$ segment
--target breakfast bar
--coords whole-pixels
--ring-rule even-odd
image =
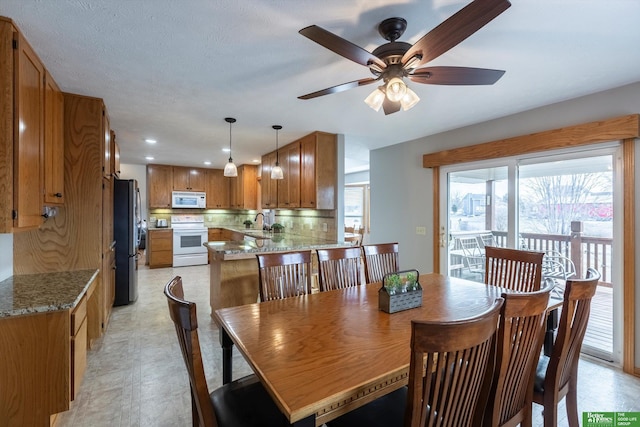
[[[291,233],[275,233],[258,230],[251,230],[233,229],[234,233],[244,235],[244,240],[224,241],[208,241],[203,245],[208,248],[210,256],[210,301],[211,313],[220,308],[237,306],[257,302],[259,290],[258,268],[255,254],[283,251],[311,250],[344,246],[350,246],[350,243],[345,243]]]

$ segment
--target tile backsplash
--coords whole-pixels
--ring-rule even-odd
[[[335,211],[331,210],[275,210],[275,221],[283,225],[286,232],[335,241],[337,237]],[[154,227],[158,219],[166,219],[169,227],[171,226],[170,220],[172,215],[195,215],[204,215],[205,226],[211,228],[228,226],[226,227],[242,228],[245,220],[253,221],[259,211],[255,210],[240,211],[236,210],[209,210],[187,209],[157,209],[149,211],[147,221],[148,227]],[[258,224],[254,223],[253,228],[257,228]]]

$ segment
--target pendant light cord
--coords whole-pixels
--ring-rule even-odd
[[[230,135],[229,142],[229,154],[230,152],[229,162],[232,162],[231,142],[232,137],[232,133],[231,126],[232,128],[232,123],[230,120],[229,125],[229,131]]]

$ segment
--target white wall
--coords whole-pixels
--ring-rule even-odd
[[[120,179],[135,179],[137,180],[141,198],[141,218],[147,220],[148,218],[147,186],[146,179],[146,165],[128,164],[120,164],[121,168]]]
[[[0,234],[0,281],[1,281],[13,275],[13,234]]]
[[[371,151],[370,175],[371,179],[371,242],[399,241],[400,245],[400,258],[401,268],[415,268],[425,273],[433,270],[432,255],[432,209],[432,171],[422,167],[422,155],[451,148],[470,145],[630,114],[640,113],[640,82],[626,86],[547,106],[506,117],[384,148]],[[636,309],[636,343],[640,346],[640,313]],[[415,226],[427,226],[427,236],[420,236],[415,234]],[[636,278],[636,307],[640,307],[640,287]],[[640,349],[636,349],[636,366],[640,365]],[[636,188],[636,200],[640,201],[640,184]],[[636,222],[640,225],[640,215],[636,209]],[[637,155],[640,159],[640,149],[636,148]],[[636,239],[640,245],[640,238],[636,234]],[[640,249],[637,254],[640,263]],[[640,170],[635,173],[640,176]]]

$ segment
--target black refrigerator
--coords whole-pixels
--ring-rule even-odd
[[[115,250],[116,260],[115,291],[115,297],[114,306],[126,305],[135,302],[138,296],[137,281],[137,254],[140,241],[139,241],[141,221],[140,214],[140,197],[136,179],[122,180],[116,179],[114,183],[114,238],[116,242]]]

